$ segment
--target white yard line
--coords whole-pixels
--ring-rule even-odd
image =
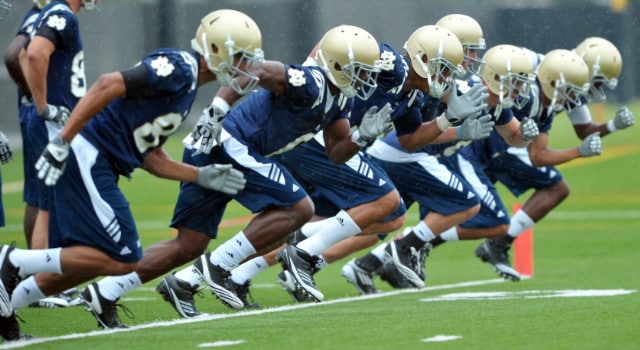
[[[315,307],[320,307],[328,305],[387,297],[401,294],[420,293],[439,290],[461,288],[501,283],[506,281],[503,279],[490,279],[431,286],[420,289],[409,289],[397,290],[381,293],[352,297],[341,298],[324,301],[320,303],[313,303],[295,304],[250,311],[242,311],[234,313],[214,314],[208,314],[197,318],[185,319],[179,319],[168,321],[160,321],[131,326],[125,329],[119,329],[99,330],[83,333],[76,333],[53,337],[46,337],[36,338],[26,341],[19,341],[0,344],[0,349],[10,349],[26,347],[31,345],[54,342],[64,340],[101,336],[124,332],[132,332],[151,328],[166,327],[182,324],[186,324],[216,320],[288,311],[299,309]]]

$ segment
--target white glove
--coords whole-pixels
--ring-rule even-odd
[[[463,95],[457,95],[457,84],[452,84],[453,86],[451,91],[448,96],[447,104],[447,108],[444,114],[448,122],[452,125],[459,125],[462,121],[470,116],[480,112],[487,107],[487,96],[488,98],[487,87],[483,84],[477,84],[472,87]]]
[[[485,115],[478,117],[472,116],[464,120],[461,126],[457,127],[457,135],[459,140],[463,140],[468,141],[485,139],[489,136],[495,124],[491,115],[486,113]]]
[[[62,106],[58,106],[47,104],[44,110],[43,110],[38,114],[45,120],[54,122],[63,127],[69,118],[70,114],[70,110],[66,107]]]
[[[634,117],[631,111],[626,106],[619,109],[616,113],[614,118],[608,122],[608,127],[611,132],[618,130],[624,129],[634,124]]]
[[[579,147],[579,153],[581,157],[589,157],[601,154],[602,150],[602,145],[599,131],[591,134],[585,138]]]
[[[198,168],[197,184],[205,188],[222,192],[229,195],[234,195],[245,188],[246,181],[242,172],[233,168],[231,164],[213,164]]]
[[[539,130],[537,124],[532,118],[526,117],[520,123],[520,133],[521,137],[524,141],[529,142],[533,141],[539,134]]]
[[[366,146],[369,143],[376,139],[379,135],[387,133],[393,128],[393,124],[391,122],[390,117],[392,109],[389,103],[386,103],[379,111],[377,106],[370,107],[364,115],[360,124],[359,125],[357,130],[352,133],[352,141],[362,147]]]
[[[38,170],[38,178],[44,181],[45,185],[50,186],[55,185],[62,174],[64,170],[69,153],[69,145],[62,137],[58,136],[45,147],[45,148],[35,165],[36,170]]]
[[[222,124],[224,118],[227,113],[215,104],[212,104],[204,109],[200,118],[191,133],[192,139],[192,145],[200,140],[200,145],[197,151],[192,155],[194,156],[201,153],[209,154],[213,147],[220,143]]]
[[[4,133],[0,131],[0,161],[3,165],[4,164],[8,163],[13,157],[13,152],[11,146],[7,137]]]

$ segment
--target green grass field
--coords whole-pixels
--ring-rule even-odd
[[[235,349],[598,349],[639,349],[640,312],[640,237],[640,124],[603,139],[603,156],[578,160],[560,167],[571,187],[571,196],[534,228],[535,273],[533,278],[514,283],[500,280],[488,265],[480,262],[473,253],[478,241],[452,242],[436,249],[427,260],[427,287],[422,290],[393,291],[379,279],[374,282],[386,293],[360,298],[355,289],[340,276],[340,269],[346,260],[335,263],[317,274],[317,282],[327,301],[316,304],[294,304],[274,281],[279,266],[266,271],[253,281],[252,296],[264,306],[261,310],[235,312],[226,308],[206,291],[203,299],[195,298],[200,310],[209,314],[199,320],[181,320],[154,290],[157,280],[130,293],[121,300],[136,316],[133,320],[120,313],[123,322],[133,327],[127,330],[103,331],[98,329],[92,316],[80,307],[61,309],[19,309],[22,331],[35,335],[37,339],[27,344],[11,343],[0,344],[0,349],[19,347],[43,349],[191,349],[212,347]],[[154,178],[142,171],[136,171],[132,180],[122,179],[121,186],[129,198],[145,246],[175,235],[168,227],[178,189],[178,183]],[[18,246],[25,247],[22,231],[21,155],[18,151],[13,161],[2,167],[3,197],[8,226],[0,229],[0,243],[16,241]],[[559,115],[550,136],[555,148],[573,147],[579,143],[564,115]],[[187,130],[183,130],[166,146],[173,156],[179,158],[181,153],[179,141]],[[221,230],[221,240],[239,231],[244,226],[225,221]],[[227,211],[225,219],[243,217],[250,213],[233,202]],[[525,200],[528,194],[517,199],[501,189],[506,206]],[[406,225],[415,225],[417,216],[413,207]],[[612,116],[618,106],[606,106],[606,116]],[[640,101],[630,107],[640,117]],[[218,244],[219,240],[211,243],[210,250]]]

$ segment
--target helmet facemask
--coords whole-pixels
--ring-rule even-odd
[[[477,44],[463,44],[464,53],[465,71],[475,75],[480,75],[481,68],[484,62],[478,54],[478,51],[487,49],[486,48],[485,40],[482,37]],[[475,58],[472,54],[473,50],[475,53]]]
[[[325,72],[329,72],[328,76],[331,82],[341,90],[341,94],[348,98],[357,97],[363,100],[367,100],[373,93],[377,87],[377,76],[380,71],[381,61],[376,61],[374,65],[369,65],[355,60],[351,44],[348,44],[349,50],[348,57],[349,63],[341,66],[336,61],[333,67],[329,68],[329,63],[324,54],[322,49],[318,49],[317,56],[321,65]],[[337,81],[349,81],[346,85]]]
[[[609,78],[605,75],[600,73],[600,64],[599,66],[600,57],[598,57],[595,63],[592,68],[593,69],[593,73],[590,80],[590,84],[589,91],[587,95],[588,102],[598,102],[606,100],[606,93],[605,88],[610,90],[614,90],[617,86],[618,82],[618,78]]]
[[[257,49],[252,52],[239,48],[235,47],[234,41],[230,38],[224,43],[230,56],[227,61],[221,62],[218,66],[217,78],[222,85],[228,85],[238,93],[243,95],[255,89],[259,82],[259,77],[252,73],[241,68],[248,67],[254,62],[264,62],[264,54],[261,49]],[[248,80],[248,84],[244,83]]]
[[[564,75],[561,71],[558,79],[552,82],[552,86],[554,87],[553,94],[551,101],[551,105],[555,111],[559,111],[563,109],[568,112],[582,105],[582,98],[585,98],[589,90],[590,84],[586,83],[581,87],[577,86],[566,81]]]
[[[429,88],[429,95],[435,98],[441,99],[450,91],[454,83],[454,77],[464,76],[464,69],[460,66],[456,66],[443,57],[443,53],[442,46],[440,46],[437,57],[430,59],[425,63],[419,54],[413,58],[419,63],[426,74]]]

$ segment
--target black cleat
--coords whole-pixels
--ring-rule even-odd
[[[179,315],[184,318],[190,318],[200,316],[203,314],[197,310],[194,299],[195,294],[200,293],[199,288],[191,286],[188,282],[177,279],[174,274],[169,274],[161,280],[161,282],[157,285],[156,290],[163,298],[165,301],[169,302]]]
[[[357,262],[353,259],[343,266],[341,271],[341,275],[346,278],[348,282],[354,285],[362,295],[370,294],[374,294],[379,292],[375,287],[373,280],[373,274],[365,270],[358,266]]]
[[[276,280],[283,288],[293,299],[297,303],[311,302],[315,301],[307,296],[297,285],[293,277],[289,271],[283,270],[276,276]]]
[[[310,255],[304,251],[294,246],[288,245],[280,251],[276,257],[283,267],[286,270],[290,273],[294,280],[296,285],[300,287],[307,295],[309,297],[318,302],[322,301],[324,297],[323,293],[317,288],[313,276],[316,271],[316,265],[318,258]]]
[[[413,286],[418,288],[422,288],[426,285],[420,274],[421,270],[420,265],[420,248],[418,249],[412,246],[407,245],[395,240],[391,240],[385,249],[385,255],[396,267],[401,275]]]
[[[83,289],[80,294],[86,306],[86,310],[92,313],[98,322],[98,326],[105,329],[122,328],[128,328],[127,326],[122,324],[119,319],[116,306],[120,306],[131,319],[130,312],[124,305],[116,304],[117,301],[111,301],[104,298],[99,292],[97,283],[92,283]]]
[[[244,303],[237,295],[230,279],[230,272],[220,266],[211,264],[209,260],[210,253],[200,256],[194,263],[194,271],[200,275],[216,297],[225,305],[233,309],[238,310],[244,308]]]
[[[20,332],[20,328],[17,322],[15,313],[13,313],[8,317],[0,316],[0,337],[4,342],[24,340],[28,340],[33,339],[33,336],[27,334],[23,334]]]
[[[245,309],[256,309],[261,308],[261,304],[255,301],[251,295],[250,290],[250,282],[249,280],[242,284],[238,284],[230,280],[233,286],[237,295],[242,301]],[[247,299],[250,298],[251,302]]]
[[[522,278],[517,271],[511,267],[509,260],[509,251],[512,244],[502,237],[498,237],[487,240],[478,246],[475,251],[475,255],[483,261],[491,264],[496,272],[505,279],[514,281],[518,281]]]
[[[0,316],[11,318],[14,312],[11,302],[11,295],[21,279],[19,276],[19,268],[12,264],[9,258],[10,253],[16,248],[11,245],[3,245],[0,250]]]

